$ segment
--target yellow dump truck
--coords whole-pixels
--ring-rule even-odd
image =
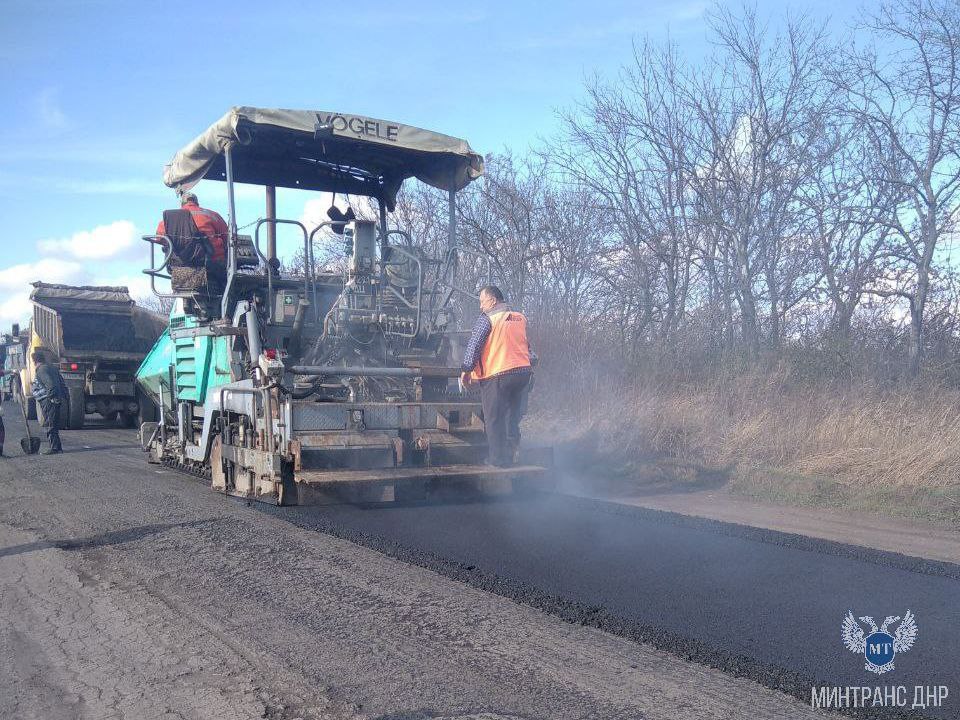
[[[134,381],[136,371],[147,352],[165,328],[166,318],[135,305],[126,286],[72,286],[35,282],[30,296],[33,306],[33,315],[30,322],[27,362],[12,382],[12,394],[25,407],[29,417],[40,419],[31,390],[34,373],[33,350],[43,349],[51,362],[57,363],[68,390],[68,403],[61,415],[63,427],[67,429],[83,428],[86,415],[96,413],[119,425],[131,427],[139,420],[150,419],[153,404],[144,400]]]

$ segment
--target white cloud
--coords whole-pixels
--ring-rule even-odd
[[[6,330],[6,326],[14,322],[25,322],[29,319],[32,307],[29,299],[30,283],[39,280],[47,282],[72,284],[81,282],[85,272],[82,263],[54,258],[43,258],[34,263],[23,263],[0,270],[0,327]]]
[[[153,296],[148,277],[141,272],[141,264],[135,261],[96,263],[84,263],[53,258],[44,258],[34,263],[21,264],[0,270],[0,331],[5,330],[11,322],[27,322],[31,314],[31,305],[29,301],[30,283],[38,280],[46,282],[74,285],[95,285],[126,286],[134,300],[140,301]],[[160,290],[167,289],[161,283]]]
[[[136,302],[153,296],[149,277],[138,271],[134,270],[133,272],[121,272],[109,275],[95,276],[91,282],[95,285],[123,286],[127,287],[131,296]],[[165,290],[164,285],[159,285],[158,289]]]
[[[89,230],[79,231],[67,238],[43,240],[36,243],[40,258],[33,262],[21,263],[0,269],[0,323],[23,322],[29,319],[31,308],[29,301],[30,283],[37,281],[75,285],[103,284],[128,286],[136,300],[150,295],[148,278],[140,272],[146,261],[146,245],[138,241],[138,232],[132,222],[121,220]]]
[[[41,254],[52,255],[65,255],[79,259],[101,259],[125,257],[130,256],[137,243],[137,230],[132,222],[121,220],[86,231],[75,232],[70,238],[39,241],[37,245]]]
[[[8,290],[21,289],[38,280],[55,283],[67,283],[77,281],[83,274],[84,270],[81,263],[57,258],[42,258],[36,262],[19,264],[0,270],[0,290]]]
[[[21,323],[27,320],[30,316],[32,306],[30,302],[28,293],[24,292],[9,296],[0,303],[0,321],[3,332],[9,331],[9,326],[15,323]]]
[[[59,96],[59,89],[54,87],[47,87],[40,91],[36,98],[36,112],[41,125],[50,130],[63,130],[69,125],[67,118],[60,105]]]

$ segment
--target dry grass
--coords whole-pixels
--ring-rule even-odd
[[[951,520],[960,517],[960,391],[954,389],[911,387],[883,390],[867,386],[839,388],[796,383],[783,371],[691,382],[638,380],[632,387],[552,396],[531,420],[533,432],[574,444],[573,460],[604,467],[604,473],[628,475],[644,468],[683,461],[728,474],[732,490],[795,502],[851,506],[903,515],[919,515]],[[678,477],[678,482],[689,482],[689,472]],[[576,424],[564,421],[576,416]]]

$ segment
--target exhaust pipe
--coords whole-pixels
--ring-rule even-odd
[[[259,324],[255,307],[251,307],[245,314],[245,318],[247,331],[247,340],[251,364],[255,367],[257,366],[262,350],[259,331]]]
[[[298,304],[292,328],[292,332],[288,346],[288,354],[291,359],[299,358],[301,351],[301,345],[303,328],[307,311],[311,304],[305,299],[301,298]]]

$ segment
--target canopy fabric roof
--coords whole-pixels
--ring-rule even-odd
[[[402,124],[360,116],[333,112],[234,107],[204,132],[178,152],[164,170],[163,180],[166,185],[183,192],[204,178],[226,180],[224,150],[230,146],[234,181],[262,185],[363,195],[381,199],[392,211],[400,187],[405,179],[413,176],[436,188],[459,190],[484,173],[483,160],[464,140]]]

